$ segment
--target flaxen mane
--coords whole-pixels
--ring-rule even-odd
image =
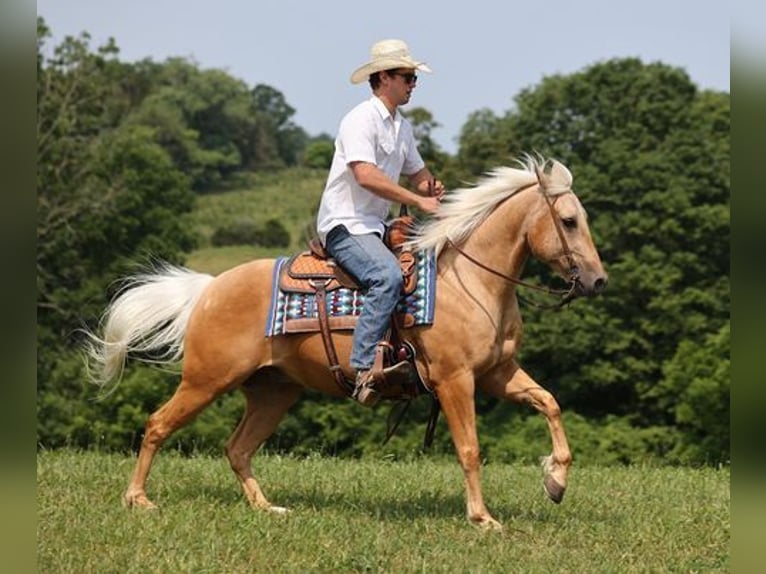
[[[557,195],[571,190],[572,176],[568,169],[557,161],[526,155],[516,161],[520,168],[500,167],[493,169],[475,185],[449,191],[435,218],[425,223],[417,229],[407,244],[414,249],[434,249],[438,256],[448,239],[458,243],[470,235],[473,230],[492,212],[499,203],[530,184],[540,182],[539,190],[549,195]]]

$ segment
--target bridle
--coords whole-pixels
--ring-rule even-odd
[[[467,253],[448,237],[446,242],[461,255],[480,268],[511,283],[542,292],[549,295],[561,296],[559,303],[548,305],[538,304],[526,299],[523,299],[536,307],[548,309],[558,308],[570,302],[575,296],[575,292],[579,279],[579,272],[572,253],[566,240],[565,235],[555,211],[554,205],[559,196],[553,199],[543,190],[542,194],[546,202],[562,247],[563,257],[567,261],[569,287],[565,289],[556,289],[551,287],[536,285],[500,272],[486,265]],[[539,181],[530,183],[516,190],[507,200],[519,193],[542,183]]]

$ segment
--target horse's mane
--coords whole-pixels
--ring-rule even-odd
[[[414,249],[434,249],[438,255],[448,239],[460,244],[492,212],[499,203],[513,195],[530,184],[539,183],[538,191],[552,196],[571,191],[572,176],[567,168],[555,160],[548,160],[540,156],[524,155],[514,161],[520,168],[498,167],[491,170],[474,185],[452,190],[447,193],[436,216],[415,229],[408,242],[408,246]]]

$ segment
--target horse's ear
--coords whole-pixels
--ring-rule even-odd
[[[544,189],[547,187],[548,179],[548,175],[544,171],[544,165],[538,162],[535,162],[534,167],[535,173],[539,184],[542,189]]]
[[[552,160],[550,170],[548,176],[551,182],[554,186],[566,189],[571,188],[573,178],[571,173],[568,168],[556,160]]]

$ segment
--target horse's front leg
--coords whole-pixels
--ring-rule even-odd
[[[544,389],[513,361],[507,361],[483,377],[478,383],[480,390],[502,399],[517,402],[527,403],[546,417],[552,441],[552,453],[542,459],[545,492],[556,503],[560,503],[566,490],[568,473],[572,458],[562,421],[560,407],[550,392]]]
[[[467,516],[472,523],[483,528],[498,529],[503,527],[491,516],[484,503],[481,490],[480,475],[480,456],[476,423],[474,396],[474,382],[471,374],[465,374],[442,382],[435,388],[449,428],[459,461],[464,473],[466,493]]]

